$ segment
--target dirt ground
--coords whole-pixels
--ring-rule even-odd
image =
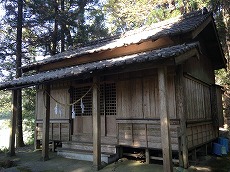
[[[0,171],[3,172],[90,172],[94,171],[92,167],[92,162],[83,161],[68,159],[59,156],[58,157],[56,153],[50,152],[49,156],[51,160],[45,161],[45,162],[41,160],[41,151],[34,151],[30,148],[27,147],[17,151],[16,156],[12,157],[7,157],[4,153],[0,153]],[[230,155],[221,157],[217,157],[212,155],[201,157],[199,159],[195,164],[191,165],[189,169],[186,170],[179,167],[174,167],[174,172],[186,172],[201,171],[208,172],[206,171],[223,172],[230,172]],[[117,162],[108,165],[99,171],[102,172],[154,172],[163,172],[163,167],[159,164],[146,164],[138,160],[128,160],[125,158],[123,158]]]

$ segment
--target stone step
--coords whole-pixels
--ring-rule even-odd
[[[62,148],[67,149],[72,149],[89,151],[93,151],[93,143],[91,142],[82,142],[71,141],[67,142],[62,142]],[[104,152],[114,154],[118,153],[117,152],[117,150],[116,145],[106,144],[101,144],[101,151]]]
[[[82,160],[87,161],[93,161],[93,152],[88,150],[69,149],[67,148],[58,148],[57,151],[57,155],[67,158],[72,159]],[[114,154],[103,152],[101,154],[101,161],[106,163],[108,164],[114,162],[118,159],[118,154]]]

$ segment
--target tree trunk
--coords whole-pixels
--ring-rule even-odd
[[[20,67],[21,67],[22,51],[22,34],[23,16],[23,0],[18,0],[18,7],[17,24],[17,32],[16,49],[16,78],[18,78],[22,75]],[[23,138],[22,123],[22,96],[21,89],[18,89],[17,92],[18,92],[17,101],[18,103],[17,112],[17,136],[16,143],[17,147],[21,147],[24,146]]]
[[[58,4],[57,0],[54,0],[54,6],[55,14],[54,25],[54,29],[52,37],[52,44],[51,55],[55,55],[57,52],[57,45],[58,29]]]
[[[60,17],[61,25],[61,52],[64,52],[65,50],[65,36],[64,32],[65,32],[64,26],[64,22],[62,18],[62,17],[64,14],[64,9],[65,11],[64,4],[64,0],[61,0],[61,13]]]
[[[87,3],[87,1],[78,1],[78,5],[79,11],[78,16],[77,29],[78,27],[77,34],[77,43],[83,43],[87,40],[86,36],[87,38],[84,26],[85,24],[85,20],[84,16],[85,12],[85,7]]]

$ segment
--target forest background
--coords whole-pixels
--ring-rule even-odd
[[[216,82],[223,87],[224,93],[223,97],[224,113],[225,116],[230,116],[230,20],[230,0],[0,0],[1,6],[4,12],[0,20],[0,81],[2,82],[22,76],[20,67],[61,52],[84,45],[92,41],[122,33],[129,30],[154,23],[173,17],[201,9],[204,7],[213,12],[222,46],[227,60],[227,68],[216,71]],[[17,91],[22,95],[22,99],[18,99],[19,104],[18,108],[20,112],[17,117],[17,132],[16,143],[18,147],[33,143],[33,137],[35,121],[35,99],[36,93],[34,87],[23,89]],[[11,92],[5,91],[0,91],[0,150],[5,149],[8,145],[8,136],[11,113]]]

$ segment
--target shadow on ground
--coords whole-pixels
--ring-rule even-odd
[[[45,161],[45,162],[41,160],[41,151],[34,151],[30,149],[25,150],[17,152],[15,157],[6,157],[4,153],[0,153],[0,171],[3,172],[91,172],[95,170],[92,167],[92,162],[82,161],[70,159],[63,158],[55,154],[57,153],[50,152],[49,156],[51,160]],[[203,157],[199,159],[196,164],[192,165],[189,169],[186,170],[179,167],[174,167],[174,172],[186,172],[201,171],[208,172],[206,171],[223,172],[230,172],[230,155],[222,157],[210,156]],[[162,165],[156,164],[146,164],[136,160],[128,160],[124,158],[116,162],[111,164],[104,167],[100,172],[159,172],[163,171]],[[3,166],[7,164],[9,166]]]

